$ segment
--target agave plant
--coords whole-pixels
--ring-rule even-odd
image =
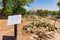
[[[54,31],[55,27],[52,25],[48,25],[48,27],[50,31]]]
[[[45,22],[43,22],[41,26],[43,27],[47,27],[47,23]]]
[[[41,27],[47,28],[48,26],[48,30],[52,30],[53,31],[54,30],[54,26],[49,23],[45,22],[41,22],[40,20],[37,20],[33,22],[26,26],[29,27],[30,27],[34,29]]]
[[[32,29],[34,25],[30,24],[29,23],[29,27],[32,27]]]

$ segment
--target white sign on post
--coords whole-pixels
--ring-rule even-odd
[[[7,27],[9,25],[20,24],[21,24],[21,15],[11,15],[13,16],[8,16]]]

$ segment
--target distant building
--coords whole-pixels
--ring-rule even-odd
[[[47,10],[49,9],[41,8],[35,8],[28,11],[32,14],[35,14],[40,15],[41,14],[42,16],[41,12],[38,11],[41,10]],[[50,9],[50,11],[51,11],[51,10]]]

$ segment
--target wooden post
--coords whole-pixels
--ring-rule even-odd
[[[16,40],[17,38],[17,24],[15,24],[14,27],[14,36]]]

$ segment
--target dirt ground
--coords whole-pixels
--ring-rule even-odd
[[[3,40],[3,36],[14,36],[14,26],[13,25],[11,26],[7,26],[7,20],[0,20],[0,40]],[[23,21],[23,23],[22,24],[18,24],[17,30],[18,28],[17,33],[17,40],[32,40],[30,38],[30,34],[25,32],[25,31],[22,30],[22,28],[25,24],[26,25],[32,21]]]
[[[14,36],[14,26],[12,25],[12,26],[7,26],[7,20],[5,19],[4,20],[0,20],[0,40],[3,40],[3,36]],[[29,23],[33,21],[27,21],[25,19],[22,24],[18,24],[18,27],[17,28],[18,30],[17,30],[17,40],[31,40],[30,36],[31,36],[31,34],[27,33],[24,30],[22,30],[22,28],[24,25],[27,25]],[[57,33],[57,31],[54,34],[55,39],[54,40],[60,40],[60,34],[59,33]],[[51,20],[49,21],[49,19],[47,19],[48,22],[51,22],[51,24],[53,24],[53,21]],[[60,22],[56,22],[56,25],[60,25]],[[45,19],[45,18],[44,18]],[[43,20],[43,19],[42,19]],[[45,21],[45,20],[44,20]]]

